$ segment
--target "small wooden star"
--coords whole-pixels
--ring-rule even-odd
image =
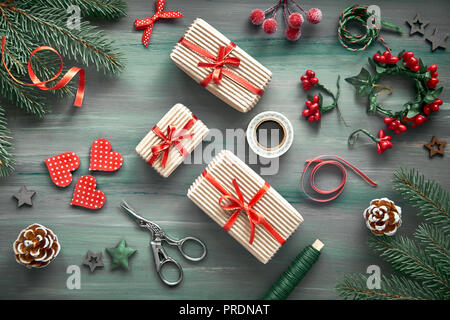
[[[137,250],[132,249],[127,247],[126,246],[125,240],[123,240],[114,248],[106,248],[107,253],[111,256],[112,262],[111,267],[113,270],[119,267],[123,268],[124,269],[128,269],[129,264],[128,260]]]
[[[102,252],[96,253],[91,252],[93,251],[88,250],[87,254],[83,262],[83,265],[89,266],[91,272],[92,272],[98,267],[104,267],[104,264],[102,258]]]
[[[433,136],[431,142],[424,144],[425,145],[423,146],[429,150],[429,157],[431,158],[436,154],[438,154],[442,156],[444,155],[444,150],[443,150],[446,144],[446,141],[440,141],[435,137],[437,136]],[[437,150],[436,148],[437,145]]]
[[[438,48],[440,47],[444,49],[446,49],[446,40],[448,36],[448,34],[445,34],[441,32],[435,28],[433,34],[427,37],[426,40],[430,42],[431,42],[432,46],[431,50],[434,51]]]
[[[26,204],[30,206],[32,206],[33,205],[32,198],[36,193],[35,191],[26,189],[26,186],[22,186],[19,191],[12,196],[17,199],[18,203],[17,206],[20,207]]]
[[[410,31],[409,35],[412,35],[416,33],[421,33],[419,34],[424,35],[425,31],[425,27],[429,24],[429,21],[423,21],[420,17],[417,13],[414,19],[406,20],[410,27]]]

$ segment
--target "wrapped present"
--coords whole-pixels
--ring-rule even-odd
[[[142,140],[136,147],[136,152],[163,177],[167,178],[183,161],[186,156],[193,151],[198,144],[205,138],[209,131],[205,124],[194,115],[188,108],[181,104],[175,104],[164,116]]]
[[[197,18],[189,28],[186,33],[175,46],[171,54],[172,61],[192,78],[230,106],[242,112],[246,112],[253,108],[260,99],[272,77],[272,73],[266,68],[218,31],[202,19]]]
[[[267,263],[287,239],[304,220],[296,209],[291,205],[274,189],[257,174],[231,152],[224,150],[214,158],[203,172],[201,176],[197,178],[188,190],[188,197],[199,207],[261,262]]]

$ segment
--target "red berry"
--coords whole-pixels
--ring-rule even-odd
[[[414,121],[416,125],[420,125],[427,121],[427,118],[421,115],[418,115],[416,116]]]
[[[310,89],[311,87],[311,85],[307,80],[303,82],[303,89],[306,91]]]
[[[387,58],[391,57],[391,52],[389,51],[384,51],[383,53],[383,57],[384,56]]]
[[[308,108],[310,108],[311,104],[312,106],[312,101],[308,100],[305,102],[305,106]]]
[[[388,59],[387,63],[392,65],[396,64],[399,60],[400,59],[396,56],[392,56]]]
[[[420,66],[419,65],[415,65],[411,67],[411,70],[415,72],[418,72],[420,70]]]
[[[308,117],[308,122],[312,123],[313,121],[314,123],[315,119],[313,115],[312,115]]]
[[[319,106],[318,103],[314,103],[309,107],[309,111],[310,110],[313,112],[317,112],[319,110]]]
[[[312,70],[306,70],[306,75],[310,78],[315,77],[315,72]]]
[[[291,14],[290,15],[288,18],[288,25],[292,28],[299,29],[303,23],[304,22],[304,18],[303,17],[300,13],[296,12],[295,12]]]
[[[431,110],[434,112],[440,111],[439,110],[439,105],[435,103],[434,102],[431,106]]]
[[[442,105],[443,103],[443,101],[441,99],[437,98],[434,100],[434,103],[438,105]]]
[[[377,53],[373,55],[373,60],[377,62],[379,62],[381,57],[381,55]]]
[[[296,28],[288,27],[285,32],[285,34],[286,38],[290,41],[296,41],[300,38],[301,34],[301,30],[298,28]]]
[[[427,69],[428,70],[432,73],[436,72],[437,70],[437,65],[435,64],[430,65]]]
[[[314,116],[315,120],[316,121],[320,121],[321,117],[321,116],[320,112],[316,112]]]
[[[423,109],[423,112],[427,115],[431,114],[432,110],[432,106],[430,104],[426,104]]]
[[[307,109],[303,110],[302,114],[304,117],[308,117],[312,114],[311,110]]]
[[[317,103],[319,103],[320,99],[320,97],[316,95],[315,97],[314,95],[312,102]]]
[[[406,51],[408,52],[404,52],[402,56],[405,62],[409,61],[410,59],[410,58],[414,57],[414,53],[411,51]]]
[[[439,74],[437,73],[439,72],[432,72],[431,75],[432,78],[437,78]]]
[[[314,77],[313,77],[309,79],[309,82],[312,84],[310,85],[314,85],[318,83],[319,82],[318,78]]]
[[[260,25],[264,22],[265,16],[264,12],[262,10],[258,9],[254,9],[251,13],[250,15],[250,19],[253,24],[256,25]]]
[[[439,81],[439,79],[437,78],[432,78],[427,82],[430,83],[433,85],[437,85],[437,84]]]
[[[306,74],[304,75],[302,75],[300,79],[302,81],[310,79],[309,78]]]
[[[401,133],[406,131],[407,129],[407,127],[406,126],[402,124],[398,124],[398,126],[395,130],[394,132],[397,134],[401,134]]]
[[[262,25],[263,31],[268,34],[272,34],[276,32],[277,30],[277,24],[276,20],[275,20],[271,18],[264,20],[264,21]]]
[[[306,17],[309,23],[310,22],[312,24],[316,24],[320,22],[322,18],[322,13],[320,9],[316,8],[312,8],[307,12]]]
[[[408,60],[407,64],[408,64],[412,66],[417,65],[418,63],[418,59],[414,57],[412,57]]]
[[[384,56],[380,56],[379,64],[380,63],[381,64],[385,64],[386,62],[386,57]]]

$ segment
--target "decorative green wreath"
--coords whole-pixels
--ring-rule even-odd
[[[357,76],[344,79],[348,82],[355,86],[358,96],[367,96],[369,101],[367,112],[371,114],[379,114],[383,116],[387,129],[392,130],[397,134],[407,131],[407,126],[415,127],[422,124],[428,120],[427,116],[434,112],[438,111],[443,102],[439,97],[443,89],[442,87],[436,89],[438,82],[437,66],[433,64],[429,66],[424,65],[421,59],[417,59],[412,51],[402,51],[396,56],[392,56],[390,51],[386,51],[382,54],[379,52],[374,55],[373,59],[369,58],[369,63],[375,73],[373,75],[363,67]],[[392,89],[377,83],[382,77],[391,75],[403,75],[415,81],[416,91],[415,99],[404,104],[402,110],[394,112],[385,108],[377,102],[378,95],[392,93]],[[348,141],[351,146],[356,142],[359,133],[364,133],[377,143],[377,151],[381,154],[387,149],[392,149],[391,136],[385,134],[383,130],[380,130],[378,139],[366,130],[362,129],[358,129],[351,134]]]

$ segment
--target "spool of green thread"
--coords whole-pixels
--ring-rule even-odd
[[[318,258],[324,245],[318,238],[313,244],[306,247],[292,262],[288,268],[266,294],[263,299],[266,300],[285,300],[311,268]]]

